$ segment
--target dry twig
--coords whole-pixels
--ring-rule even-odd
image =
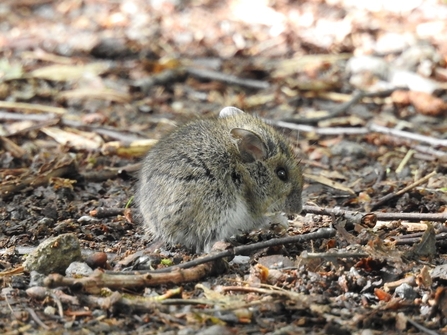
[[[41,327],[47,330],[51,329],[44,323],[43,323],[32,308],[26,307],[28,308],[25,308],[29,313],[34,321]]]
[[[240,86],[249,88],[258,89],[265,89],[269,88],[270,84],[268,82],[250,79],[245,79],[236,77],[236,76],[225,74],[221,72],[206,69],[192,68],[186,68],[187,73],[193,76],[201,79],[214,80],[223,82],[227,84]]]
[[[317,232],[301,235],[291,236],[269,240],[248,245],[240,246],[227,250],[213,254],[184,263],[174,267],[173,268],[187,269],[204,263],[209,262],[228,257],[233,257],[236,255],[246,255],[258,250],[279,245],[294,243],[301,243],[306,241],[324,238],[329,238],[335,236],[335,230],[331,228],[320,228]],[[149,273],[160,273],[173,271],[171,268],[165,268],[152,271]]]
[[[45,278],[44,282],[45,286],[51,288],[64,286],[74,288],[81,288],[85,292],[96,294],[100,293],[102,288],[107,287],[111,289],[131,289],[161,285],[169,283],[176,284],[198,280],[209,275],[219,274],[226,270],[226,266],[221,258],[220,261],[208,262],[197,266],[191,269],[182,269],[178,267],[174,267],[172,271],[168,274],[164,273],[154,273],[154,272],[143,274],[130,273],[128,274],[112,272],[105,273],[100,270],[95,270],[90,276],[81,278],[73,278],[65,277],[59,274],[51,274]]]
[[[58,161],[53,161],[48,163],[45,167],[49,170],[39,174],[38,176],[27,176],[19,180],[11,180],[3,181],[0,185],[0,198],[6,198],[28,187],[35,187],[48,184],[52,178],[59,177],[66,175],[75,171],[74,159],[68,156],[64,156]]]
[[[432,171],[431,173],[421,178],[413,183],[398,191],[394,193],[387,194],[387,195],[381,198],[371,205],[371,210],[373,210],[388,201],[403,194],[412,189],[426,182],[432,177],[436,174],[436,171]]]
[[[346,112],[350,108],[366,97],[383,97],[388,96],[394,92],[396,88],[390,90],[375,92],[365,92],[361,91],[355,92],[350,100],[334,108],[331,112],[326,115],[320,117],[310,118],[286,118],[281,121],[285,122],[300,124],[305,125],[316,124],[321,121],[329,119],[334,118]]]
[[[340,208],[322,208],[314,206],[303,206],[303,212],[311,213],[319,215],[329,215],[342,216],[346,219],[351,223],[361,223],[367,215],[375,217],[371,220],[374,221],[380,220],[384,221],[399,220],[422,221],[426,220],[440,222],[447,221],[447,213],[391,213],[373,212],[367,213],[355,211],[350,211],[344,210]]]

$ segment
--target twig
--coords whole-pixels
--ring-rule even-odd
[[[10,112],[0,111],[0,120],[24,120],[29,121],[46,122],[50,120],[58,120],[58,117],[56,117],[52,114],[48,115],[49,114],[30,114],[14,113]]]
[[[305,241],[314,240],[324,238],[329,238],[335,236],[335,230],[331,228],[320,228],[317,232],[302,235],[290,236],[252,244],[237,247],[200,258],[178,265],[173,268],[187,269],[201,264],[236,255],[246,255],[258,250],[274,246],[292,243],[301,243]],[[147,271],[150,273],[163,273],[172,271],[172,268],[164,268],[153,271]]]
[[[36,187],[48,184],[52,178],[59,177],[69,174],[75,171],[74,159],[67,155],[62,157],[59,161],[55,161],[49,162],[47,168],[54,164],[51,170],[41,173],[37,176],[34,175],[25,177],[22,179],[17,181],[17,180],[4,181],[0,186],[0,198],[6,198],[14,194],[19,191],[31,186],[32,187]]]
[[[221,72],[211,70],[194,68],[191,67],[186,69],[186,70],[189,75],[203,79],[220,81],[229,84],[241,86],[249,88],[258,89],[266,89],[270,87],[269,83],[265,81],[254,80],[250,79],[245,79],[241,78],[231,75],[225,74]]]
[[[399,165],[396,169],[395,171],[397,175],[398,174],[401,173],[404,168],[408,162],[415,152],[415,151],[411,149],[409,150],[408,150],[405,156],[402,160]]]
[[[58,118],[51,118],[49,119],[30,126],[10,133],[6,135],[6,137],[10,137],[25,134],[31,131],[38,130],[43,129],[41,128],[49,127],[57,125],[60,121],[60,119]]]
[[[11,313],[12,315],[14,312],[10,304],[8,299],[8,295],[5,293],[3,293],[4,298],[6,302]]]
[[[437,150],[433,148],[428,146],[416,145],[413,149],[421,153],[422,153],[434,156],[435,157],[446,157],[447,155],[447,153],[443,151]]]
[[[362,222],[362,219],[368,215],[372,215],[378,220],[386,221],[397,220],[422,221],[431,221],[442,222],[447,221],[447,213],[392,213],[372,212],[368,213],[355,211],[349,211],[338,208],[322,208],[314,206],[303,206],[303,212],[311,213],[320,215],[339,216],[343,216],[349,221],[356,223]]]
[[[371,205],[371,210],[375,209],[384,203],[407,192],[408,191],[428,181],[429,178],[433,177],[436,173],[436,171],[434,171],[429,174],[425,176],[413,183],[398,191],[394,193],[387,194],[387,195],[381,198],[376,202]]]
[[[51,288],[63,286],[77,288],[82,288],[84,292],[95,294],[99,294],[104,286],[113,289],[131,289],[157,286],[169,283],[176,284],[200,280],[202,278],[211,275],[217,275],[223,273],[227,268],[225,261],[221,258],[213,262],[208,262],[199,265],[191,269],[181,269],[178,267],[172,267],[170,273],[157,273],[153,272],[143,274],[129,273],[95,270],[92,274],[87,277],[77,278],[65,277],[59,274],[50,274],[44,280],[44,286]],[[138,272],[143,273],[143,271]]]
[[[368,128],[372,131],[394,136],[408,139],[413,140],[420,142],[428,143],[433,146],[438,146],[447,147],[447,139],[438,139],[428,136],[413,133],[396,129],[393,129],[374,124],[371,124]]]
[[[292,123],[309,125],[316,124],[321,121],[333,118],[347,111],[351,107],[359,102],[363,97],[363,92],[356,92],[352,97],[352,99],[334,108],[331,112],[326,115],[320,117],[306,118],[285,118],[281,121]]]
[[[14,102],[0,101],[0,108],[13,109],[29,110],[58,114],[66,114],[67,110],[64,108],[55,107],[51,106],[37,104],[21,103]]]
[[[384,97],[388,96],[394,92],[397,89],[395,88],[383,91],[375,92],[366,92],[360,91],[356,92],[352,95],[352,99],[334,108],[331,112],[326,115],[320,117],[310,118],[288,118],[282,119],[282,121],[292,123],[302,124],[306,125],[313,124],[317,124],[318,122],[336,117],[342,114],[354,105],[358,103],[362,99],[366,97]]]
[[[89,215],[97,218],[101,218],[114,217],[118,215],[122,215],[124,212],[125,208],[111,208],[99,207],[89,212]]]
[[[140,88],[143,93],[148,93],[149,89],[156,85],[161,85],[166,84],[177,81],[182,81],[185,76],[185,71],[182,67],[180,68],[172,69],[168,69],[161,72],[155,75],[150,76],[150,77],[139,80],[134,83],[133,86]]]
[[[352,128],[354,127],[316,127],[314,126],[297,124],[289,122],[270,120],[271,119],[266,119],[267,122],[275,126],[309,133],[314,133],[318,135],[362,135],[371,133],[368,128],[364,127]]]
[[[41,327],[47,330],[51,329],[47,325],[43,323],[32,308],[25,308],[30,314],[34,321]]]
[[[161,299],[154,300],[153,297],[134,297],[128,298],[115,291],[110,297],[101,297],[89,295],[79,295],[79,298],[82,302],[90,307],[99,307],[103,309],[108,309],[115,306],[123,310],[131,310],[135,312],[151,312],[155,309],[160,310],[161,306],[177,305],[212,305],[221,304],[221,302],[207,299],[167,299],[159,300]],[[238,308],[251,307],[249,306],[259,305],[259,302],[253,302],[236,307]],[[200,309],[201,314],[210,310]]]
[[[305,259],[319,259],[323,258],[327,259],[340,258],[356,258],[369,257],[370,255],[371,254],[360,252],[344,252],[322,253],[308,253],[307,251],[303,251],[300,256],[300,258]]]
[[[98,182],[106,180],[115,178],[120,175],[124,173],[132,173],[137,171],[141,168],[141,163],[136,163],[134,164],[130,164],[126,166],[116,168],[110,167],[101,171],[88,172],[80,174],[84,180],[92,182]]]
[[[411,245],[420,242],[422,237],[424,233],[419,233],[405,235],[397,236],[389,239],[392,241],[397,245]],[[446,240],[447,234],[445,233],[440,233],[438,232],[435,237],[437,241],[441,241]]]
[[[41,286],[34,286],[26,289],[26,294],[33,299],[42,300],[46,299],[49,296],[53,297],[57,297],[57,300],[61,303],[76,305],[80,305],[78,298],[74,296],[70,296],[65,293],[61,290],[55,289],[51,290],[45,287]],[[62,305],[59,310],[60,312],[60,316],[63,317]]]
[[[33,6],[40,5],[53,2],[53,0],[2,0],[4,1],[3,3],[4,5],[13,6]]]
[[[58,294],[56,294],[50,290],[49,289],[49,294],[53,300],[56,304],[58,308],[59,315],[62,319],[64,315],[63,312],[63,307],[61,301],[57,295]]]
[[[442,147],[447,147],[447,140],[439,139],[432,137],[395,129],[385,127],[374,124],[372,124],[367,127],[360,127],[356,128],[350,127],[317,127],[304,124],[297,124],[290,122],[279,121],[268,119],[266,119],[267,122],[275,126],[289,129],[309,133],[314,133],[318,135],[361,135],[368,134],[372,132],[376,132],[385,134],[404,139],[427,143],[433,146]],[[413,149],[423,153],[429,154],[438,157],[446,157],[447,153],[426,146],[416,145]],[[406,146],[410,146],[409,142]]]
[[[439,333],[435,331],[433,331],[425,327],[414,321],[410,318],[406,316],[405,315],[406,320],[412,325],[419,330],[429,335],[439,335]]]
[[[40,123],[13,133],[5,135],[8,137],[22,134],[28,131],[42,128],[46,126],[53,125],[59,123],[63,126],[65,126],[82,129],[94,132],[101,135],[125,142],[130,142],[144,138],[144,136],[133,134],[127,134],[111,127],[91,125],[89,125],[79,121],[69,119],[65,117],[54,116],[54,114],[29,114],[13,113],[0,111],[0,120],[23,120],[39,122]]]

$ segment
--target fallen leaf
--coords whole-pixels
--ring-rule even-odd
[[[374,292],[376,296],[380,301],[384,301],[387,302],[391,300],[392,296],[392,295],[380,289],[376,288],[374,291]]]
[[[103,142],[101,137],[96,134],[92,133],[84,132],[78,130],[72,129],[67,129],[65,130],[54,127],[44,127],[46,128],[39,129],[48,136],[52,137],[55,141],[63,145],[69,146],[77,150],[95,150],[101,147]]]
[[[442,116],[446,114],[447,110],[447,103],[443,101],[443,100],[425,92],[409,91],[409,98],[411,103],[420,114],[431,116]]]
[[[96,76],[101,74],[105,72],[109,69],[109,63],[91,63],[93,64],[79,65],[53,65],[37,69],[29,73],[29,77],[35,78],[56,81],[75,81],[80,79],[88,75],[92,75]]]

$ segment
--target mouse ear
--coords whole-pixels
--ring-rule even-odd
[[[232,137],[237,140],[237,144],[243,161],[247,163],[253,162],[256,160],[264,160],[267,156],[267,147],[259,136],[252,131],[240,128],[233,128],[230,132]]]
[[[219,114],[219,118],[224,118],[229,116],[233,116],[239,114],[245,114],[243,111],[235,107],[229,106],[222,109]]]

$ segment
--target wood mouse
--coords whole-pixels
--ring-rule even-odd
[[[147,231],[156,238],[170,244],[179,243],[198,252],[208,252],[216,241],[225,240],[235,234],[265,227],[269,222],[269,216],[284,212],[290,214],[298,214],[302,208],[302,171],[287,141],[274,129],[259,118],[245,113],[234,107],[225,107],[220,113],[218,119],[199,119],[181,126],[159,141],[144,158],[139,176],[136,198]]]

